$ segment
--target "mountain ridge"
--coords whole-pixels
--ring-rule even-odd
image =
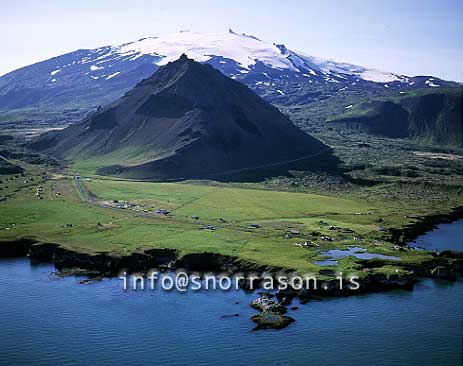
[[[407,90],[421,87],[434,88],[458,84],[431,77],[411,77],[369,69],[364,67],[322,59],[289,49],[285,46],[265,42],[256,37],[230,31],[226,33],[205,33],[183,32],[161,37],[150,37],[116,46],[105,46],[94,49],[78,50],[18,69],[0,77],[0,110],[11,110],[21,108],[51,108],[55,107],[71,109],[80,106],[88,110],[112,102],[129,90],[139,81],[149,76],[159,67],[177,58],[183,53],[198,61],[208,63],[225,74],[244,83],[268,101],[280,104],[294,100],[304,103],[306,99],[294,98],[294,86],[302,85],[310,91],[325,86],[332,90],[366,88]]]
[[[342,126],[356,131],[393,138],[409,138],[413,140],[429,144],[452,147],[463,150],[463,119],[462,115],[463,94],[461,89],[435,89],[433,90],[420,90],[415,92],[405,93],[395,98],[380,98],[368,100],[351,107],[348,112],[337,116],[326,122],[332,125]]]
[[[150,77],[141,81],[121,98],[81,121],[63,130],[46,133],[34,143],[33,147],[61,158],[88,161],[96,160],[98,173],[142,179],[161,180],[172,179],[218,177],[224,172],[246,170],[255,167],[271,167],[275,170],[303,167],[309,169],[336,169],[336,160],[330,155],[330,149],[319,141],[298,129],[289,119],[242,84],[232,80],[210,66],[197,63],[183,55],[180,59],[161,67]],[[311,159],[303,157],[322,153],[327,156]]]

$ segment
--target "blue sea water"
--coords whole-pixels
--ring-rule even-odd
[[[463,251],[463,220],[459,220],[452,223],[447,223],[438,225],[437,228],[420,237],[416,240],[415,244],[429,250],[441,251],[449,249],[454,250]]]
[[[0,365],[92,365],[269,365],[462,365],[462,282],[451,282],[426,280],[416,285],[413,291],[394,291],[321,301],[312,301],[304,305],[292,303],[300,308],[288,313],[297,320],[287,328],[277,331],[251,331],[254,325],[249,318],[256,312],[248,306],[257,295],[236,291],[209,291],[180,293],[157,290],[124,291],[120,279],[107,279],[87,285],[81,285],[76,277],[59,278],[52,274],[54,267],[48,264],[32,265],[25,259],[0,259]],[[441,244],[457,235],[463,238],[463,225],[458,224],[458,229],[449,236],[444,234]],[[438,239],[439,229],[429,234]],[[232,313],[240,316],[223,317]]]

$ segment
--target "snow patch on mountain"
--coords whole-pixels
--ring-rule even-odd
[[[220,56],[228,59],[232,59],[245,69],[249,69],[258,60],[274,68],[281,69],[288,69],[294,71],[298,71],[287,57],[281,54],[278,48],[274,45],[269,44],[252,37],[229,32],[227,33],[206,33],[183,32],[163,37],[152,37],[143,39],[136,42],[130,43],[114,48],[114,51],[122,55],[137,55],[137,54],[158,56],[162,57],[161,61],[157,62],[159,66],[164,65],[177,59],[184,53],[189,57],[200,62],[207,62],[214,56]]]
[[[435,79],[431,78],[427,80],[426,79],[425,83],[427,86],[432,87],[440,87],[440,85],[436,84],[433,82],[434,80]]]
[[[343,79],[347,75],[378,83],[403,82],[405,77],[399,75],[366,68],[346,63],[341,63],[308,55],[288,49],[283,45],[267,43],[254,36],[236,33],[231,30],[226,33],[201,33],[185,31],[170,35],[159,37],[149,37],[121,45],[104,47],[95,50],[98,56],[94,60],[95,64],[90,67],[95,71],[103,63],[116,59],[133,61],[146,55],[155,57],[154,64],[160,66],[176,60],[184,53],[189,57],[200,62],[209,62],[215,57],[235,61],[241,72],[250,70],[261,63],[275,70],[300,73],[306,77],[310,75],[328,77],[327,82],[336,82],[336,79]],[[220,60],[219,65],[227,65],[227,60]]]
[[[398,81],[403,81],[403,79],[395,74],[387,73],[372,69],[371,69],[363,71],[359,74],[354,74],[365,80],[370,81],[381,83],[386,83]]]
[[[370,69],[359,66],[346,63],[335,62],[335,61],[298,53],[298,56],[306,60],[306,62],[315,66],[314,68],[321,70],[324,74],[331,74],[337,77],[343,78],[344,75],[356,76],[364,80],[379,83],[385,83],[398,81],[403,82],[406,77],[386,72],[381,71],[374,69]]]
[[[119,70],[118,72],[113,73],[107,76],[106,79],[107,80],[108,80],[118,75],[119,74],[120,74]]]

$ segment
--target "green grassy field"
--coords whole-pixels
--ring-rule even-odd
[[[202,184],[197,182],[165,183],[135,182],[94,178],[90,181],[83,180],[83,185],[93,199],[89,202],[83,202],[78,194],[72,177],[56,176],[43,182],[43,199],[38,199],[35,195],[37,183],[32,185],[15,178],[15,187],[8,199],[0,203],[0,239],[13,239],[30,235],[46,242],[56,242],[77,250],[88,252],[115,252],[123,254],[149,248],[176,248],[183,254],[195,252],[212,252],[231,255],[260,264],[271,265],[304,272],[317,272],[323,268],[314,264],[314,260],[323,259],[320,253],[333,248],[345,249],[350,246],[359,246],[373,253],[402,257],[402,262],[418,262],[428,256],[427,252],[407,251],[397,252],[389,240],[388,228],[401,228],[415,220],[404,215],[416,214],[418,207],[392,201],[369,201],[354,195],[330,196],[315,194],[283,192]],[[345,271],[354,271],[359,268],[353,258],[340,259],[337,269]],[[108,206],[115,200],[132,202],[136,206],[126,209],[119,209]],[[155,214],[155,210],[161,208],[170,210],[169,216]],[[306,248],[295,245],[304,242],[314,243],[314,247]],[[432,209],[419,207],[420,214],[432,213]],[[213,225],[216,230],[203,230],[203,225]],[[390,271],[391,267],[386,264],[381,270]],[[259,224],[259,228],[252,228],[249,224]],[[323,240],[323,236],[329,237],[331,241]],[[330,226],[344,229],[334,230]]]

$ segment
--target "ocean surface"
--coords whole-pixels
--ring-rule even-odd
[[[462,282],[453,282],[426,280],[416,285],[413,291],[402,290],[321,301],[313,301],[301,306],[296,300],[292,305],[300,308],[288,313],[297,320],[284,330],[252,331],[254,325],[249,318],[256,312],[248,306],[257,295],[239,291],[165,292],[161,290],[123,291],[121,279],[108,279],[83,286],[76,277],[59,278],[53,274],[54,268],[50,264],[31,265],[27,258],[19,259],[0,259],[0,365],[83,365],[87,366],[110,365],[337,365],[462,365]],[[463,221],[443,226],[419,239],[418,244],[436,249],[462,249]]]
[[[452,223],[441,224],[437,226],[437,228],[418,238],[417,239],[414,244],[424,247],[425,249],[439,251],[450,249],[461,251],[463,251],[463,220],[459,220]]]

